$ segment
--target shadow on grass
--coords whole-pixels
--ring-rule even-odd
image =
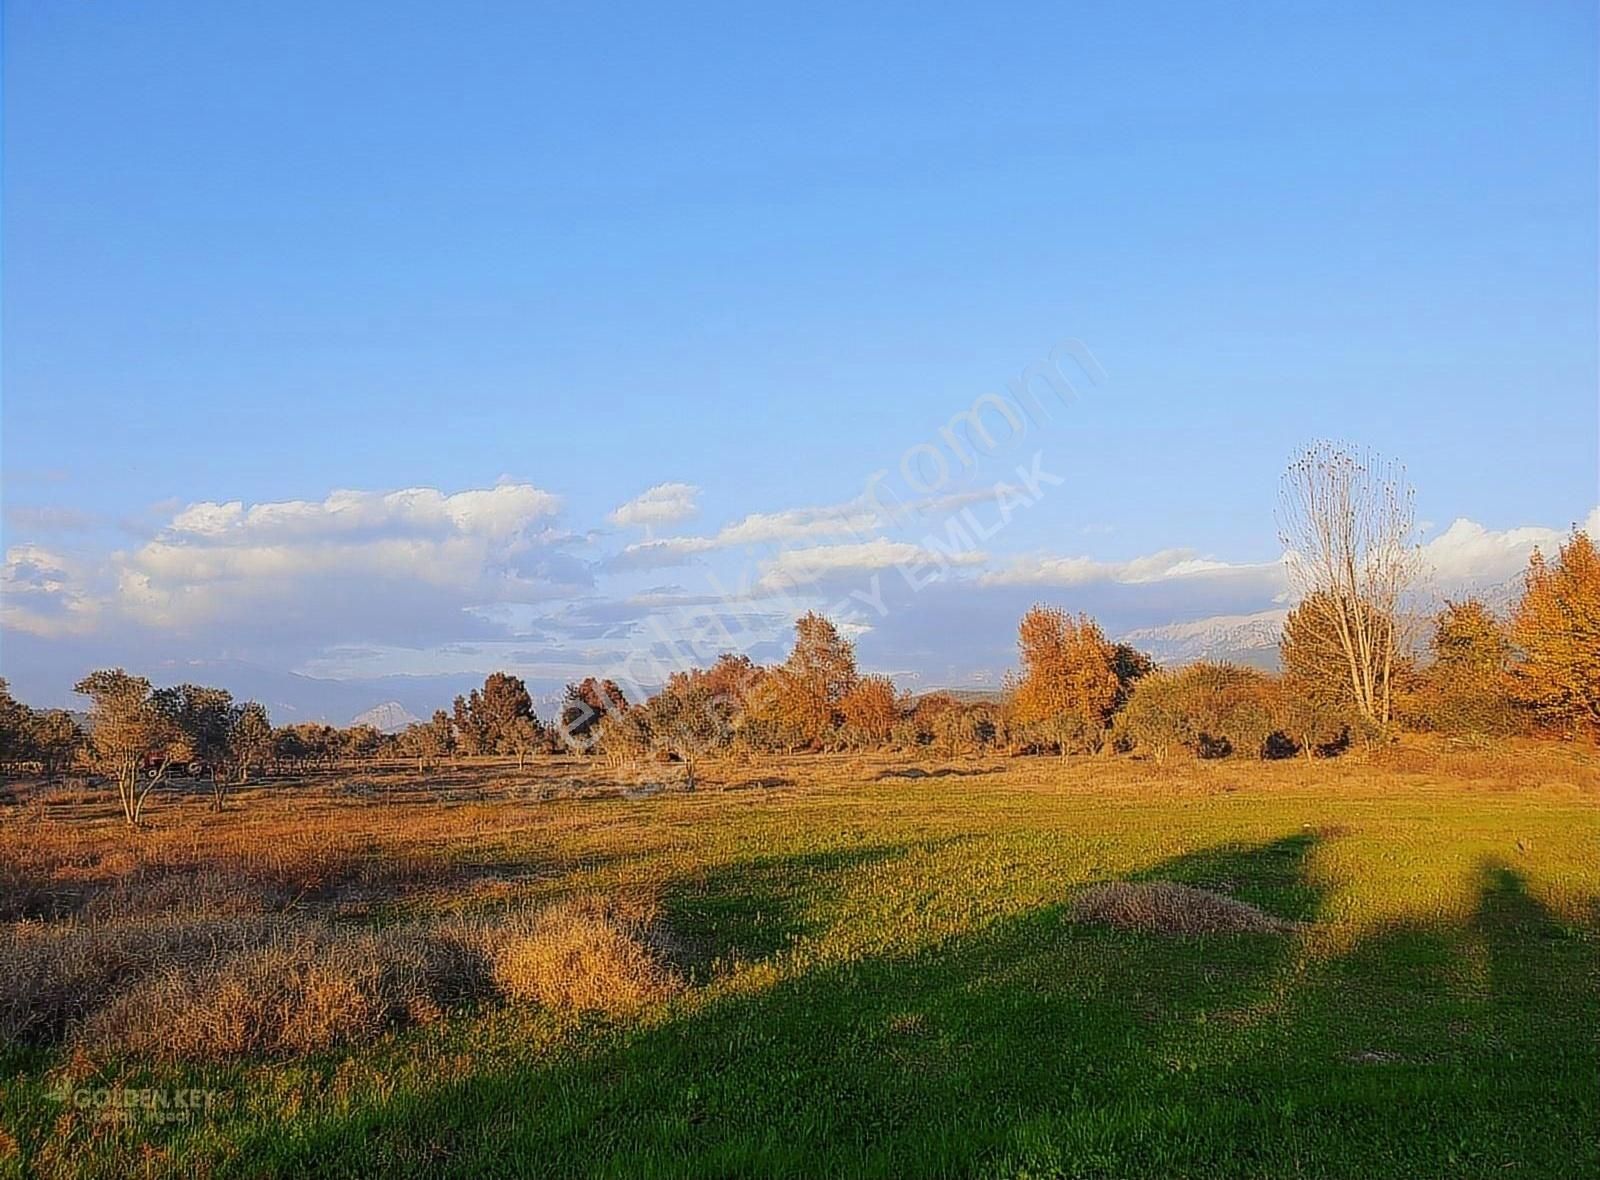
[[[992,767],[958,767],[942,766],[930,770],[919,767],[897,768],[886,769],[873,776],[871,781],[939,779],[953,777],[981,777],[996,774],[997,770]]]
[[[818,967],[760,990],[691,996],[655,1025],[602,1028],[578,1045],[365,1106],[341,1118],[241,1129],[216,1171],[311,1174],[690,1176],[711,1175],[1578,1175],[1594,1162],[1594,959],[1586,934],[1560,927],[1509,867],[1485,864],[1476,914],[1464,925],[1386,927],[1341,956],[1314,960],[1292,936],[1229,935],[1179,939],[1077,926],[1051,905],[899,958],[867,958]],[[686,884],[671,902],[675,920],[748,953],[773,953],[806,929],[799,881],[837,878],[906,850],[884,847],[753,862]],[[1303,869],[1317,838],[1309,834],[1177,858],[1138,875],[1221,889],[1282,917],[1314,921],[1323,900]]]
[[[668,890],[664,900],[664,916],[675,937],[691,948],[692,961],[686,964],[695,976],[702,976],[716,961],[757,960],[775,955],[818,927],[812,910],[817,900],[835,891],[851,871],[905,856],[913,845],[899,844],[813,852],[796,855],[747,858],[681,879]]]

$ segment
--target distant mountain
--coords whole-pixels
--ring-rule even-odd
[[[384,734],[397,733],[422,720],[396,701],[388,701],[365,711],[354,717],[350,723],[351,726],[369,726]]]
[[[1270,669],[1277,668],[1279,641],[1287,610],[1275,609],[1247,615],[1217,616],[1197,621],[1137,629],[1121,635],[1121,640],[1148,653],[1161,665],[1175,666],[1202,661],[1223,661]]]
[[[424,717],[441,708],[448,710],[455,696],[482,686],[483,674],[443,674],[424,676],[384,676],[339,680],[310,676],[234,659],[208,659],[148,661],[120,656],[101,660],[92,656],[64,658],[48,647],[32,648],[16,636],[7,634],[2,666],[16,697],[36,707],[83,708],[83,699],[72,692],[72,684],[96,667],[121,666],[159,686],[193,683],[225,688],[239,701],[254,700],[265,706],[275,726],[307,721],[343,725],[378,702],[395,702],[411,714]],[[560,694],[561,680],[529,681],[530,693]]]

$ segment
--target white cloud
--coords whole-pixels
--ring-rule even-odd
[[[526,556],[552,537],[548,522],[560,506],[559,497],[528,484],[506,484],[448,495],[432,488],[412,488],[391,492],[335,491],[322,501],[286,501],[255,504],[201,502],[179,511],[153,541],[116,559],[119,605],[134,619],[155,626],[191,625],[231,617],[245,618],[262,609],[305,616],[334,611],[333,600],[363,602],[376,611],[378,593],[455,601],[456,609],[544,593],[540,577],[530,577]]]
[[[560,497],[527,483],[508,483],[450,494],[432,488],[334,492],[323,499],[166,505],[144,542],[90,559],[32,545],[13,546],[0,573],[0,623],[15,633],[103,646],[130,636],[188,654],[207,646],[305,666],[321,652],[350,651],[358,647],[394,651],[393,665],[425,672],[436,657],[454,666],[518,655],[521,667],[549,661],[565,669],[618,661],[705,632],[708,661],[729,630],[775,650],[794,610],[812,605],[839,613],[883,667],[916,668],[937,682],[1002,668],[1012,659],[1016,619],[1037,594],[1100,617],[1108,629],[1148,628],[1173,645],[1195,641],[1186,629],[1159,630],[1178,619],[1206,633],[1255,624],[1288,600],[1283,562],[1235,563],[1188,548],[1169,548],[1123,560],[1047,553],[998,560],[948,534],[951,552],[936,544],[941,519],[1001,494],[985,487],[894,506],[893,513],[864,499],[747,515],[707,535],[643,536],[598,566],[585,565],[556,526]],[[1422,546],[1422,558],[1443,589],[1511,582],[1536,544],[1552,555],[1567,532],[1542,526],[1495,530],[1461,519]],[[596,593],[593,572],[648,570],[747,546],[736,589],[693,594],[661,587],[618,599]],[[652,528],[693,510],[699,490],[687,484],[661,484],[612,513],[615,522]],[[1586,523],[1600,536],[1600,508]]]
[[[693,517],[698,510],[697,502],[702,489],[692,484],[668,482],[653,486],[637,497],[621,505],[611,513],[609,519],[619,526],[649,526],[676,523]]]
[[[717,545],[712,538],[684,536],[636,543],[628,546],[606,564],[613,571],[643,570],[672,567],[684,564],[696,555],[715,549]]]
[[[994,586],[1020,585],[1070,587],[1101,583],[1140,584],[1207,575],[1258,575],[1270,580],[1282,580],[1281,563],[1234,564],[1200,556],[1192,549],[1172,548],[1120,562],[1108,562],[1085,556],[1060,556],[1036,555],[1019,559],[1008,567],[985,575],[982,584]]]
[[[987,562],[988,554],[975,550],[945,553],[908,542],[893,541],[879,538],[870,542],[807,547],[785,550],[764,564],[759,587],[772,590],[818,582],[830,576],[869,572],[894,567],[917,571],[918,582],[949,566],[975,566]]]
[[[245,509],[241,502],[192,504],[176,514],[164,532],[181,542],[217,541],[235,545],[280,543],[386,533],[477,536],[502,539],[526,530],[533,522],[553,516],[562,505],[559,497],[528,484],[504,483],[494,487],[447,495],[433,488],[411,488],[385,493],[347,490],[334,491],[321,502],[299,501],[264,502]]]
[[[1497,531],[1465,518],[1458,518],[1443,532],[1421,547],[1424,570],[1442,592],[1502,583],[1514,578],[1526,568],[1529,557],[1535,548],[1552,557],[1569,536],[1568,531],[1539,526],[1526,526]],[[1583,526],[1591,537],[1600,538],[1600,506],[1590,512]]]
[[[46,638],[88,634],[96,628],[105,602],[91,590],[91,573],[81,562],[34,545],[18,545],[7,550],[4,565],[0,569],[0,624],[17,631]]]
[[[715,539],[719,547],[742,545],[780,543],[821,537],[856,536],[871,533],[881,526],[881,518],[877,511],[860,502],[839,505],[797,508],[775,513],[752,514],[720,530]]]
[[[1001,483],[914,501],[878,504],[864,495],[849,501],[828,505],[798,507],[775,512],[750,514],[707,536],[677,536],[639,542],[626,547],[608,563],[613,570],[652,569],[681,565],[704,553],[744,546],[770,546],[831,539],[863,545],[877,539],[883,530],[921,527],[968,507],[1021,493],[1013,484]]]
[[[1005,568],[986,573],[981,581],[986,585],[1077,587],[1104,583],[1134,585],[1189,578],[1231,577],[1246,578],[1286,590],[1286,559],[1267,563],[1233,563],[1203,556],[1188,548],[1171,548],[1123,561],[1105,561],[1086,556],[1033,555],[1018,559]],[[1424,575],[1441,593],[1505,582],[1523,571],[1535,546],[1552,555],[1569,534],[1564,530],[1534,525],[1495,531],[1463,517],[1419,548]],[[1595,508],[1582,525],[1593,535],[1600,535],[1600,508]]]
[[[560,498],[528,484],[507,483],[450,495],[426,487],[387,492],[337,491],[320,501],[196,503],[175,511],[148,543],[89,562],[74,562],[29,545],[9,551],[5,568],[3,622],[10,628],[39,635],[78,634],[133,622],[158,631],[192,633],[216,626],[230,644],[316,642],[383,635],[402,642],[432,635],[482,631],[484,624],[466,617],[472,608],[495,602],[532,602],[590,589],[592,578],[586,566],[562,552],[563,535],[552,526]]]

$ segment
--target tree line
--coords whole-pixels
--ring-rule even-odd
[[[1538,734],[1600,741],[1600,557],[1589,535],[1575,528],[1552,561],[1535,551],[1525,573],[1521,597],[1505,620],[1476,598],[1448,603],[1433,616],[1425,643],[1415,642],[1405,596],[1416,571],[1408,489],[1399,468],[1331,444],[1317,444],[1290,468],[1284,479],[1280,521],[1299,595],[1283,626],[1278,674],[1218,662],[1162,670],[1145,653],[1107,639],[1093,618],[1041,603],[1025,613],[1018,628],[1019,667],[994,700],[900,693],[888,677],[860,672],[853,645],[830,619],[811,612],[796,621],[794,648],[782,663],[761,666],[740,653],[723,654],[711,667],[680,671],[642,701],[630,702],[615,681],[590,677],[568,685],[555,722],[542,722],[523,680],[504,671],[400,734],[305,723],[274,728],[260,703],[235,701],[226,690],[189,684],[160,689],[119,669],[96,671],[75,686],[90,702],[87,733],[63,710],[33,710],[13,699],[0,679],[0,764],[34,763],[47,777],[79,764],[114,781],[126,822],[137,825],[152,791],[178,773],[208,781],[215,809],[254,773],[335,766],[350,759],[407,758],[425,772],[446,757],[502,755],[589,753],[618,766],[650,760],[678,762],[691,789],[701,760],[718,755],[897,749],[951,756],[987,751],[1056,754],[1130,752],[1162,761],[1180,749],[1200,758],[1326,756],[1398,728],[1466,735]]]

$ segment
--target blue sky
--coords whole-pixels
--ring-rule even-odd
[[[87,664],[221,659],[340,677],[516,668],[556,682],[580,665],[623,660],[684,627],[683,610],[746,578],[738,609],[775,648],[792,609],[835,603],[892,567],[906,601],[853,619],[864,661],[923,683],[985,681],[1010,660],[1015,608],[1033,597],[1098,611],[1114,632],[1281,609],[1272,490],[1291,451],[1319,435],[1346,438],[1405,460],[1434,543],[1460,518],[1472,526],[1436,552],[1441,579],[1496,581],[1596,505],[1596,18],[1593,4],[971,6],[964,14],[911,7],[550,8],[504,4],[67,4],[18,0],[5,8],[3,670],[26,692],[53,700]],[[982,496],[1036,461],[1060,480],[925,587],[910,588],[905,549],[947,532],[952,509],[929,504],[914,522],[856,520],[846,537],[797,526],[805,510],[852,505],[870,477],[924,443],[949,450],[939,428],[1073,338],[1101,368],[1067,365],[1081,396],[1045,425],[1014,433],[927,497]],[[627,546],[684,536],[673,565],[629,563]],[[653,510],[612,513],[662,483]],[[753,513],[781,524],[717,537]],[[440,503],[383,497],[420,487]]]

